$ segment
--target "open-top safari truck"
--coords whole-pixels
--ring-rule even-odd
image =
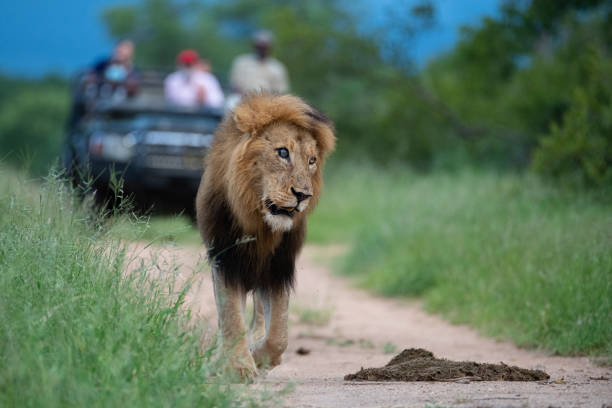
[[[74,92],[75,104],[80,104],[78,117],[72,119],[68,129],[63,156],[63,164],[74,181],[91,180],[99,198],[106,196],[116,180],[122,180],[122,188],[129,193],[133,193],[137,201],[156,204],[157,201],[191,210],[203,169],[205,156],[213,137],[213,133],[222,117],[222,111],[209,109],[188,109],[166,105],[163,96],[163,75],[154,71],[142,74],[137,94],[132,97],[111,92],[106,95],[86,95],[88,88],[77,81]]]

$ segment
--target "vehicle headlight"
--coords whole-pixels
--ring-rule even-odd
[[[136,137],[131,132],[127,135],[122,135],[100,132],[95,132],[90,139],[89,150],[91,154],[109,160],[121,162],[125,162],[131,159],[134,154],[134,148],[136,144]]]
[[[134,132],[131,132],[124,136],[122,142],[125,148],[132,149],[137,143],[137,138]]]

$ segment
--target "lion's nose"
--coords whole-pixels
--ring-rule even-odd
[[[297,190],[292,187],[291,188],[291,192],[294,194],[298,201],[298,203],[312,196],[312,194],[308,194]]]

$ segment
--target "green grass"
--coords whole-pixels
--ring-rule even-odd
[[[114,237],[130,240],[137,240],[155,243],[171,243],[193,245],[201,245],[202,241],[199,233],[195,225],[189,217],[184,215],[155,215],[150,217],[137,219],[123,220],[124,222],[117,223],[114,233]]]
[[[171,268],[161,268],[152,279],[147,270],[140,268],[129,274],[125,272],[126,248],[113,233],[114,221],[100,219],[75,200],[64,184],[52,177],[42,187],[24,180],[22,175],[5,169],[0,169],[0,319],[0,407],[83,407],[87,406],[114,407],[226,407],[259,405],[261,394],[248,395],[242,387],[228,385],[227,380],[216,374],[216,366],[212,359],[213,349],[202,345],[202,322],[187,324],[190,316],[180,307],[186,289],[175,285]],[[174,296],[166,296],[170,289]]]
[[[309,240],[320,243],[349,242],[351,249],[338,267],[341,272],[355,277],[360,284],[381,294],[393,296],[423,296],[427,308],[455,322],[469,323],[489,335],[510,339],[521,345],[546,348],[561,354],[612,354],[612,212],[609,197],[558,190],[528,175],[498,174],[468,171],[418,176],[401,167],[383,170],[371,166],[359,167],[346,165],[331,169],[328,175],[325,192],[309,223]]]
[[[296,316],[299,323],[316,326],[324,326],[328,325],[333,314],[333,307],[327,306],[315,306],[293,302],[290,311]]]

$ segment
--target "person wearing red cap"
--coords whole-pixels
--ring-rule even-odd
[[[214,75],[201,69],[201,61],[197,52],[193,50],[182,50],[177,57],[177,62],[178,70],[167,77],[164,82],[165,94],[166,100],[170,103],[176,105],[195,108],[200,107],[222,108],[224,101],[224,96],[220,86]]]

